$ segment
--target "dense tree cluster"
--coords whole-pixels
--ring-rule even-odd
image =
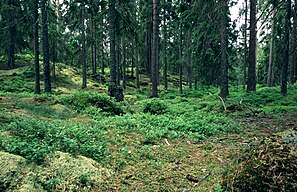
[[[107,66],[110,70],[109,95],[117,97],[126,87],[128,77],[135,80],[135,87],[140,89],[141,83],[140,73],[145,73],[151,77],[151,97],[158,97],[158,88],[168,89],[168,75],[178,75],[179,79],[177,83],[181,94],[186,86],[197,89],[197,85],[212,85],[221,87],[221,97],[225,98],[229,95],[228,84],[238,85],[243,84],[247,91],[255,91],[257,82],[268,86],[281,85],[282,95],[286,95],[287,82],[292,83],[296,82],[297,76],[297,68],[296,33],[297,27],[296,0],[277,0],[269,1],[257,0],[243,1],[240,17],[246,22],[231,22],[230,15],[230,8],[238,2],[227,0],[124,0],[38,0],[30,1],[0,0],[0,48],[1,62],[6,64],[8,70],[16,67],[16,53],[35,53],[35,68],[36,80],[35,93],[40,93],[39,49],[42,48],[44,83],[45,92],[51,92],[51,80],[55,78],[56,64],[61,62],[74,66],[80,66],[82,70],[82,88],[87,88],[87,73],[105,75]]]

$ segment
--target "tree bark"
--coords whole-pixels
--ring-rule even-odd
[[[294,1],[293,17],[293,21],[292,38],[292,49],[291,72],[291,83],[295,83],[297,79],[297,0]]]
[[[39,47],[38,24],[38,12],[39,0],[34,0],[34,14],[33,12],[34,18],[34,57],[35,75],[35,94],[40,94],[40,73],[39,56]]]
[[[287,0],[286,3],[286,11],[285,22],[284,41],[283,46],[284,44],[283,53],[283,59],[282,64],[283,62],[282,71],[282,77],[281,92],[282,96],[287,96],[287,89],[288,73],[289,55],[289,45],[290,27],[291,9],[291,0]]]
[[[183,36],[182,29],[183,28],[181,23],[180,22],[180,27],[179,42],[179,93],[182,94],[183,92],[183,87],[182,85],[183,81],[182,77],[183,79],[183,69],[182,54],[182,45],[183,47],[182,40]]]
[[[122,43],[121,41],[122,47],[123,57],[122,61],[123,69],[123,89],[126,89],[126,78],[127,70],[126,66],[127,68],[126,61],[126,46],[123,39],[122,38]]]
[[[164,6],[163,19],[164,17],[163,24],[163,34],[164,32],[163,37],[164,37],[163,42],[163,56],[164,68],[163,72],[164,84],[164,89],[167,90],[168,88],[167,70],[168,67],[167,66],[167,34],[166,17],[166,11],[165,6]],[[163,0],[164,5],[167,1]]]
[[[48,30],[47,11],[47,0],[41,0],[41,4],[42,20],[42,32],[43,50],[43,56],[44,74],[44,84],[45,92],[47,93],[51,93],[51,82],[50,73],[49,54],[49,47],[48,34]]]
[[[158,97],[158,84],[157,73],[158,73],[157,69],[158,51],[158,44],[157,46],[159,36],[158,31],[158,18],[159,20],[158,13],[158,0],[153,0],[153,30],[152,49],[152,56],[151,73],[152,89],[152,93],[151,97]]]
[[[245,0],[245,20],[244,37],[244,55],[243,72],[243,86],[245,91],[247,80],[246,82],[247,70],[247,32],[248,28],[247,26],[248,14],[247,16],[248,12],[248,0]]]
[[[256,16],[257,8],[256,10],[257,4],[257,0],[251,0],[250,3],[250,30],[249,49],[249,58],[248,75],[247,90],[248,92],[252,91],[256,91],[256,27],[257,23]]]
[[[109,94],[110,96],[114,96],[114,94],[112,92],[112,91],[116,86],[117,81],[116,66],[116,56],[115,33],[115,0],[109,0],[109,27],[110,45],[110,75],[109,90]]]
[[[268,75],[267,84],[269,87],[273,86],[273,61],[274,53],[273,55],[274,49],[274,32],[275,24],[274,20],[276,12],[274,3],[273,5],[272,20],[271,28],[271,32],[270,47],[269,62],[268,71]]]
[[[137,45],[136,48],[136,56],[135,54],[136,60],[136,85],[137,89],[140,89],[140,85],[139,72],[139,49]]]
[[[8,2],[9,10],[7,10],[8,24],[8,41],[9,41],[7,54],[8,58],[8,68],[11,69],[15,68],[15,42],[16,28],[14,18],[14,9],[15,7],[14,0],[8,0]]]
[[[227,53],[227,10],[227,1],[225,0],[221,0],[221,12],[222,10],[221,19],[221,30],[220,28],[221,34],[221,57],[220,80],[220,96],[224,99],[228,96],[229,92],[228,87],[228,72]]]
[[[84,5],[81,5],[81,36],[82,52],[82,87],[83,89],[87,87],[87,73],[86,56],[86,50],[85,33],[85,24],[84,9]]]

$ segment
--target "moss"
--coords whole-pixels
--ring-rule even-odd
[[[95,161],[89,158],[82,156],[78,156],[74,157],[67,153],[60,152],[56,152],[54,156],[49,158],[46,165],[38,175],[39,182],[42,183],[44,188],[50,191],[54,190],[61,191],[88,191],[96,189],[102,188],[101,184],[103,183],[104,179],[110,175],[110,173],[107,169],[103,168]]]
[[[21,192],[30,191],[32,192],[37,191],[35,192],[40,191],[40,192],[44,191],[41,186],[34,182],[34,174],[30,169],[31,166],[28,164],[26,159],[20,156],[15,155],[0,151],[0,163],[1,167],[0,176],[0,191],[17,191]]]

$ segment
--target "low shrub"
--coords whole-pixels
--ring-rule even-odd
[[[72,94],[60,96],[59,100],[62,104],[70,106],[70,107],[79,112],[86,114],[88,112],[83,112],[89,107],[95,107],[100,108],[102,112],[105,112],[111,115],[120,115],[124,113],[123,109],[114,101],[108,96],[104,94],[99,94],[95,92],[86,91],[82,92],[76,92]]]
[[[158,115],[166,113],[168,108],[165,104],[165,103],[161,101],[158,99],[151,99],[145,102],[143,112],[146,113],[150,113],[156,115]]]
[[[102,159],[107,152],[105,135],[105,131],[98,125],[92,127],[72,124],[65,124],[65,122],[49,122],[35,121],[16,121],[9,124],[4,130],[7,132],[0,133],[0,148],[1,148],[8,152],[22,156],[38,163],[42,163],[47,155],[56,150],[70,153],[74,155],[83,155],[98,160]]]

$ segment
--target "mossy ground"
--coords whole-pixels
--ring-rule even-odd
[[[0,170],[0,190],[15,191],[218,191],[222,191],[223,176],[227,168],[231,166],[239,157],[241,152],[255,141],[271,134],[296,127],[297,85],[290,85],[288,98],[281,98],[278,88],[259,88],[256,94],[248,94],[235,87],[231,89],[231,95],[225,104],[226,110],[218,97],[218,88],[201,88],[197,91],[185,90],[184,95],[179,95],[177,89],[172,89],[160,92],[160,100],[148,100],[148,87],[143,87],[136,92],[133,87],[128,87],[125,93],[126,101],[117,104],[107,98],[111,106],[108,110],[118,106],[124,114],[118,116],[96,107],[94,103],[90,101],[95,98],[93,93],[103,94],[107,93],[107,85],[90,77],[87,91],[80,91],[80,70],[60,64],[60,69],[54,82],[54,94],[37,96],[33,94],[34,77],[27,66],[10,71],[0,71],[1,84],[0,101],[0,166],[5,168]],[[46,155],[41,162],[35,161],[35,157],[26,152],[31,137],[40,135],[31,130],[30,135],[20,135],[14,131],[19,128],[39,124],[46,129],[50,128],[58,132],[63,138],[58,135],[42,136],[41,142],[33,143],[36,148],[34,154],[43,156],[45,149]],[[162,106],[162,114],[143,113],[146,106]],[[68,95],[81,99],[86,105],[63,103]],[[86,146],[89,151],[83,154],[81,148]],[[97,151],[104,155],[95,159]],[[12,140],[21,141],[22,146]],[[31,157],[31,161],[21,156]],[[2,141],[10,141],[10,145]],[[135,85],[131,80],[128,84]],[[96,140],[90,141],[94,136]]]

